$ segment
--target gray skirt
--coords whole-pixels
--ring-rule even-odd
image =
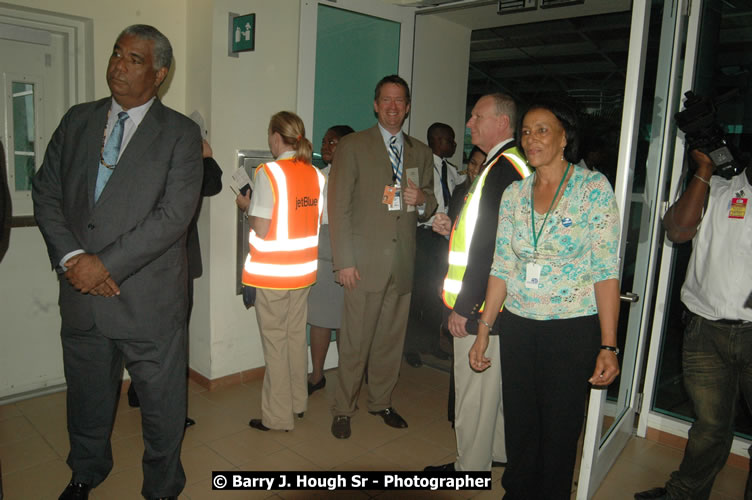
[[[334,271],[329,229],[329,225],[322,225],[320,228],[318,254],[317,281],[312,287],[308,299],[308,308],[307,323],[312,325],[326,328],[337,329],[341,327],[344,297],[344,288],[336,283]]]

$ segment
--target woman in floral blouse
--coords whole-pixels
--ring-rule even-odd
[[[491,366],[485,354],[489,331],[503,303],[500,342],[508,464],[503,475],[502,484],[509,498],[558,500],[570,498],[577,444],[583,422],[588,384],[607,387],[619,373],[617,338],[619,299],[618,267],[619,215],[611,186],[604,175],[575,165],[579,158],[576,114],[562,103],[534,104],[525,114],[519,127],[520,143],[535,174],[514,183],[505,190],[500,207],[495,256],[476,342],[470,353],[470,365],[479,372]]]

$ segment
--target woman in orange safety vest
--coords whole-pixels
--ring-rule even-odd
[[[302,418],[307,406],[307,370],[308,362],[306,334],[307,300],[311,285],[316,281],[318,239],[325,178],[311,163],[312,145],[306,137],[303,121],[295,113],[284,111],[271,116],[268,132],[268,143],[275,161],[260,165],[255,171],[253,195],[238,195],[237,205],[248,213],[251,229],[249,235],[249,251],[243,270],[242,283],[257,288],[255,305],[265,362],[265,372],[262,392],[261,419],[251,419],[248,425],[259,430],[292,430],[296,416]]]

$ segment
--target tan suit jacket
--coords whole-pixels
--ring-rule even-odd
[[[340,141],[336,150],[329,181],[328,213],[335,270],[355,266],[361,276],[357,287],[367,292],[374,292],[385,288],[391,274],[394,279],[399,293],[410,293],[412,285],[415,251],[415,237],[418,211],[407,212],[405,205],[400,211],[390,211],[382,201],[385,186],[393,184],[391,163],[379,127],[375,125],[369,129],[345,136]],[[421,219],[425,220],[433,214],[437,204],[433,191],[433,153],[424,143],[403,133],[404,141],[403,173],[413,168],[418,169],[420,188],[426,196],[425,211]],[[407,184],[403,174],[403,185]]]

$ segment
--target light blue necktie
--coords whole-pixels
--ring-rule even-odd
[[[400,153],[398,149],[396,144],[397,138],[396,136],[391,136],[389,146],[389,152],[390,160],[392,165],[393,173],[393,180],[399,185],[401,180],[400,161]]]
[[[121,111],[118,115],[118,119],[102,151],[101,160],[99,164],[98,173],[95,189],[95,202],[97,201],[109,179],[118,161],[120,151],[123,137],[124,127],[124,123],[128,116],[127,112]],[[111,166],[108,168],[104,163]]]

